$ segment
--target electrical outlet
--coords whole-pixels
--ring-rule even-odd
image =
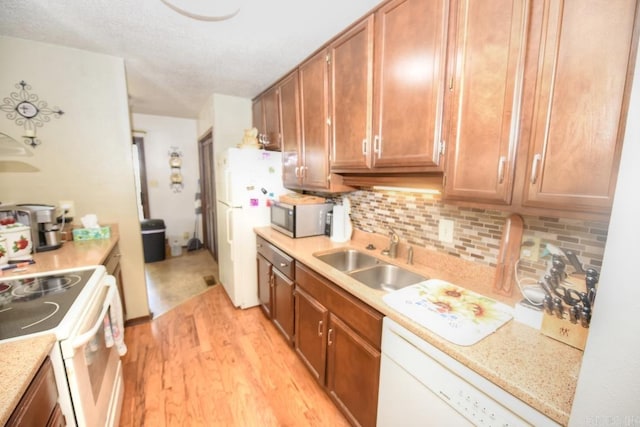
[[[67,218],[74,218],[75,216],[75,208],[74,203],[73,201],[65,200],[61,200],[63,201],[59,201],[59,206],[61,211],[61,215],[64,215],[66,219]]]
[[[183,231],[183,238],[184,240],[188,240],[190,235],[190,232],[185,231],[184,233]]]
[[[439,219],[439,241],[446,243],[453,243],[454,221],[446,219]]]
[[[541,242],[540,237],[527,236],[521,245],[520,258],[535,262],[539,260],[540,246]]]

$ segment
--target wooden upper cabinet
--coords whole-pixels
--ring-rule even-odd
[[[278,102],[278,87],[274,86],[255,99],[252,105],[252,116],[253,126],[258,129],[258,140],[263,145],[266,150],[280,151],[281,147],[280,124],[280,116]]]
[[[280,151],[281,147],[280,117],[278,100],[279,92],[278,86],[267,91],[263,96],[263,107],[264,119],[266,138],[264,142],[264,149],[275,151]]]
[[[370,166],[370,151],[373,91],[373,42],[374,16],[370,15],[332,43],[329,48],[330,53],[331,87],[331,126],[332,132],[331,171],[348,171],[367,170]]]
[[[529,143],[528,160],[522,205],[549,208],[607,213],[610,209],[615,187],[625,122],[630,70],[631,50],[635,46],[633,33],[637,6],[635,0],[592,0],[570,1],[548,0],[540,3],[540,25],[533,28],[531,46],[535,49],[538,71],[535,83],[534,102]]]
[[[302,184],[299,173],[301,145],[300,136],[300,128],[298,74],[296,70],[283,79],[279,85],[279,102],[281,137],[281,147],[283,163],[283,179],[285,187],[290,188],[300,188]]]
[[[372,165],[374,169],[385,168],[401,172],[441,169],[440,150],[445,73],[445,63],[449,0],[394,0],[383,5],[375,14],[375,50],[373,140],[368,142],[372,149]]]
[[[323,50],[302,64],[299,69],[301,108],[302,150],[302,160],[300,168],[304,188],[321,190],[329,188],[330,183],[329,176],[329,149],[328,100],[328,83],[327,52]]]
[[[485,202],[509,204],[511,200],[514,176],[524,69],[525,39],[530,6],[528,0],[488,0],[478,1],[460,0],[452,2],[449,75],[448,96],[447,103],[449,118],[447,134],[445,138],[447,160],[445,186],[445,199],[471,200]]]

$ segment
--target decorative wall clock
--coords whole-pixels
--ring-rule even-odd
[[[0,110],[4,111],[9,120],[14,120],[16,125],[24,127],[24,142],[35,148],[41,142],[36,136],[36,128],[43,127],[44,123],[49,122],[52,116],[59,119],[64,113],[59,107],[49,107],[47,102],[39,99],[38,95],[28,92],[33,88],[23,80],[15,85],[17,92],[12,92],[9,97],[4,98],[2,104],[0,104]]]

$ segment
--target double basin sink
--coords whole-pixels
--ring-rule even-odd
[[[340,249],[335,251],[313,254],[317,259],[340,271],[345,273],[354,279],[371,288],[386,291],[393,291],[399,289],[427,280],[429,278],[392,264],[387,263],[376,257],[354,249]]]

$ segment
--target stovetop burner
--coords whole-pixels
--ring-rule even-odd
[[[48,330],[56,327],[61,321],[95,270],[88,269],[63,273],[13,279],[0,280],[0,340],[6,339]]]
[[[23,280],[18,286],[14,286],[11,292],[14,298],[13,301],[24,299],[32,299],[54,293],[63,292],[69,288],[81,282],[81,278],[79,275],[70,273],[65,275],[58,275],[46,276]]]

